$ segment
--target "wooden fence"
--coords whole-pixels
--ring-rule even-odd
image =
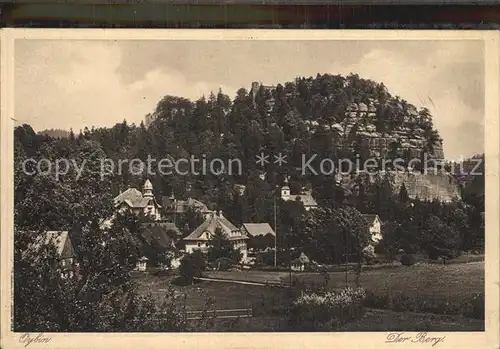
[[[239,309],[214,309],[195,311],[185,311],[186,316],[186,320],[200,320],[204,318],[217,319],[243,318],[253,317],[253,312],[251,308],[243,308]]]

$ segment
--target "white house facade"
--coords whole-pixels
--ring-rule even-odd
[[[217,213],[213,212],[208,218],[189,235],[183,239],[185,246],[185,253],[191,253],[196,250],[200,250],[205,253],[208,249],[210,240],[216,236],[217,229],[220,229],[221,231],[230,242],[234,249],[238,249],[242,254],[243,260],[247,259],[247,245],[246,241],[248,238],[245,233],[232,224],[228,219],[223,216],[222,212]]]
[[[381,226],[382,224],[380,218],[377,214],[363,214],[364,217],[368,223],[369,229],[370,235],[371,233],[372,242],[377,243],[381,241],[382,239]]]

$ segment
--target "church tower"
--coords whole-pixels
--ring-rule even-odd
[[[152,184],[148,178],[145,183],[143,189],[143,197],[148,198],[153,198],[154,196],[153,192],[153,188]]]
[[[281,189],[281,198],[287,201],[290,196],[290,187],[288,185],[288,180],[289,179],[285,178],[285,184]]]

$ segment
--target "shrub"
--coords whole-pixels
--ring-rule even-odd
[[[387,294],[381,294],[375,293],[371,290],[367,290],[366,292],[366,296],[363,303],[366,307],[381,309],[385,309],[389,307],[389,298]]]
[[[348,287],[337,293],[331,292],[324,293],[323,295],[316,293],[302,293],[293,303],[290,310],[290,323],[296,329],[304,331],[330,330],[335,329],[348,322],[352,321],[361,317],[363,313],[363,301],[366,295],[365,290],[361,288],[355,289]]]
[[[194,251],[193,253],[187,255],[181,260],[181,264],[179,270],[181,278],[187,283],[192,283],[195,277],[201,277],[203,272],[206,268],[206,262],[205,257],[202,252],[198,251]]]
[[[415,263],[415,259],[413,255],[411,254],[403,254],[400,261],[402,265],[409,266],[413,265]]]
[[[227,271],[233,267],[236,263],[235,261],[229,258],[223,257],[222,257],[210,263],[210,266],[214,269],[222,271]]]
[[[369,245],[363,249],[362,258],[363,263],[370,265],[374,264],[376,260],[375,250],[373,246],[371,245]]]

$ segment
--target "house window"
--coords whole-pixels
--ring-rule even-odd
[[[197,246],[200,247],[201,245],[200,241],[199,243],[198,241]]]

